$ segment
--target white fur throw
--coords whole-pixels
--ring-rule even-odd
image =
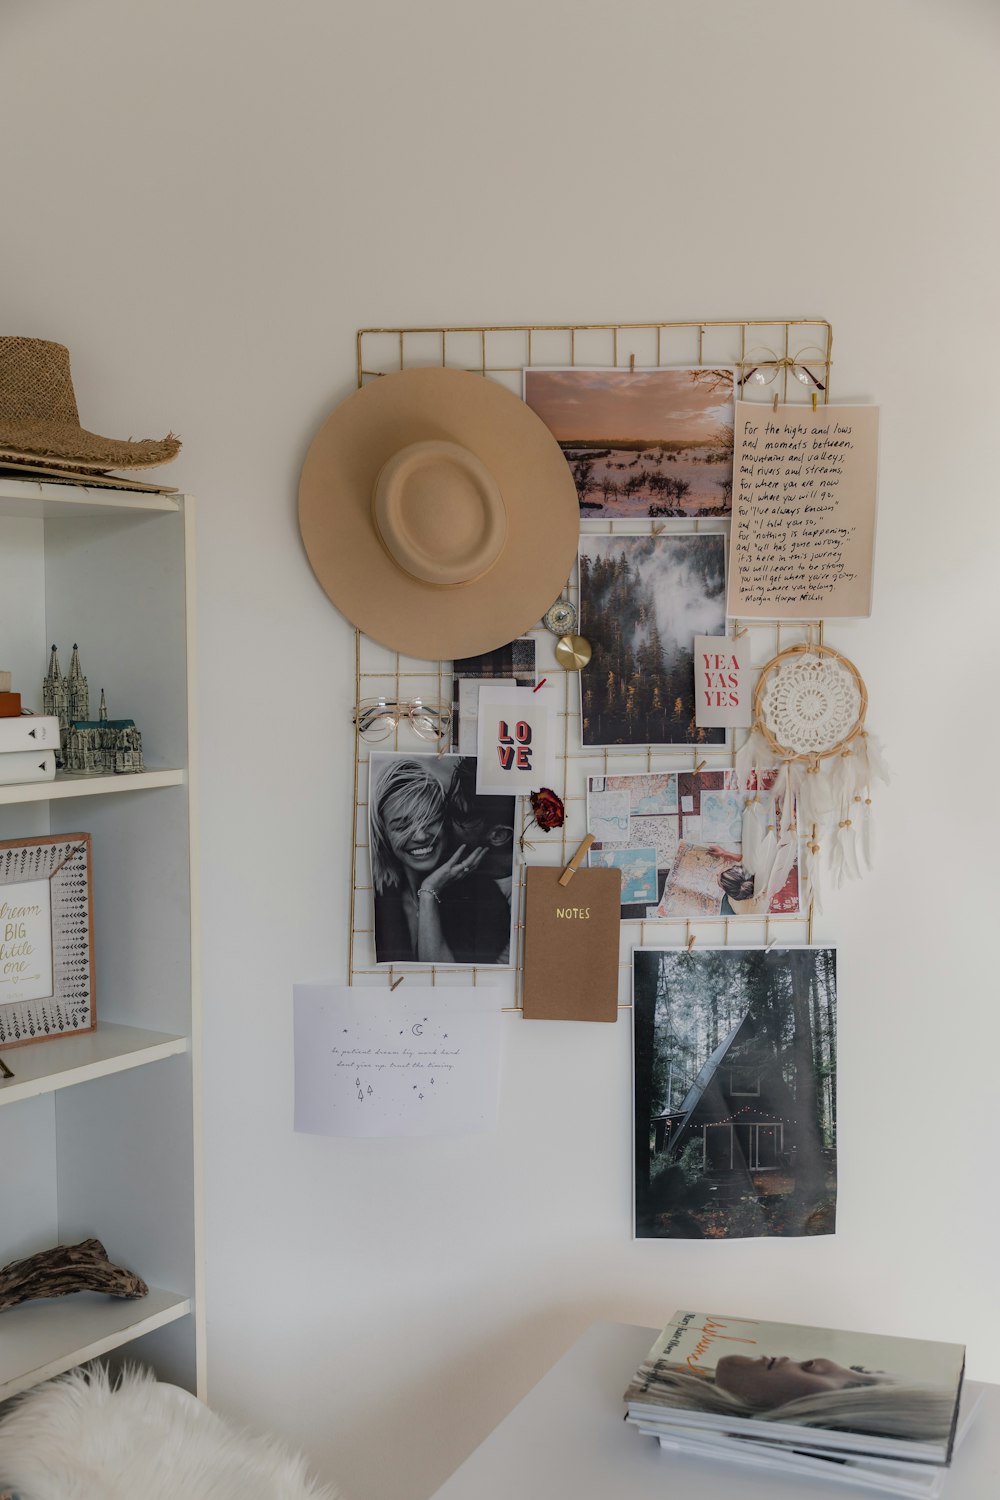
[[[337,1491],[309,1479],[304,1460],[273,1440],[238,1431],[182,1389],[157,1382],[150,1371],[127,1370],[114,1385],[101,1365],[92,1365],[43,1384],[17,1400],[0,1425],[0,1493],[10,1488],[20,1500],[337,1500]]]

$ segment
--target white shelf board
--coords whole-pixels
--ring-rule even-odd
[[[0,480],[0,516],[46,518],[72,515],[82,517],[119,515],[124,511],[175,512],[180,509],[181,496],[113,489],[83,484],[66,484],[36,480],[26,477],[23,481],[5,475]]]
[[[54,780],[0,786],[0,805],[56,800],[63,798],[110,794],[184,784],[185,772],[180,769],[159,769],[132,774],[116,774],[92,776],[58,772]]]
[[[89,1292],[31,1302],[6,1310],[0,1316],[0,1402],[18,1393],[90,1359],[102,1355],[190,1313],[191,1299],[152,1286],[147,1296],[136,1300],[117,1299]]]
[[[189,1038],[108,1022],[99,1022],[96,1031],[52,1039],[0,1052],[15,1078],[0,1078],[0,1106],[51,1092],[94,1079],[145,1065],[189,1050]],[[0,1327],[0,1344],[6,1325],[5,1321]]]

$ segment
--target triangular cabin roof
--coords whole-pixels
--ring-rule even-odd
[[[672,1135],[672,1139],[677,1137],[697,1107],[728,1052],[735,1043],[749,1020],[749,1013],[734,1026],[730,1032],[715,1049],[701,1068],[678,1110],[664,1111],[655,1119],[681,1120],[677,1131]]]

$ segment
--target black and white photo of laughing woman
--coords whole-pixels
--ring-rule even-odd
[[[370,758],[369,813],[376,958],[377,964],[432,964],[438,966],[504,966],[511,963],[515,812],[516,798],[476,794],[476,759],[470,756],[371,752]]]

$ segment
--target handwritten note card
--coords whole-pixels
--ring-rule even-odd
[[[873,406],[827,406],[812,410],[804,406],[737,402],[732,533],[727,613],[737,618],[792,619],[870,615],[876,498],[878,408]]]
[[[295,1130],[300,1133],[357,1137],[446,1135],[493,1132],[496,1128],[501,1026],[500,991],[487,988],[409,986],[399,988],[298,985],[294,987]]]

